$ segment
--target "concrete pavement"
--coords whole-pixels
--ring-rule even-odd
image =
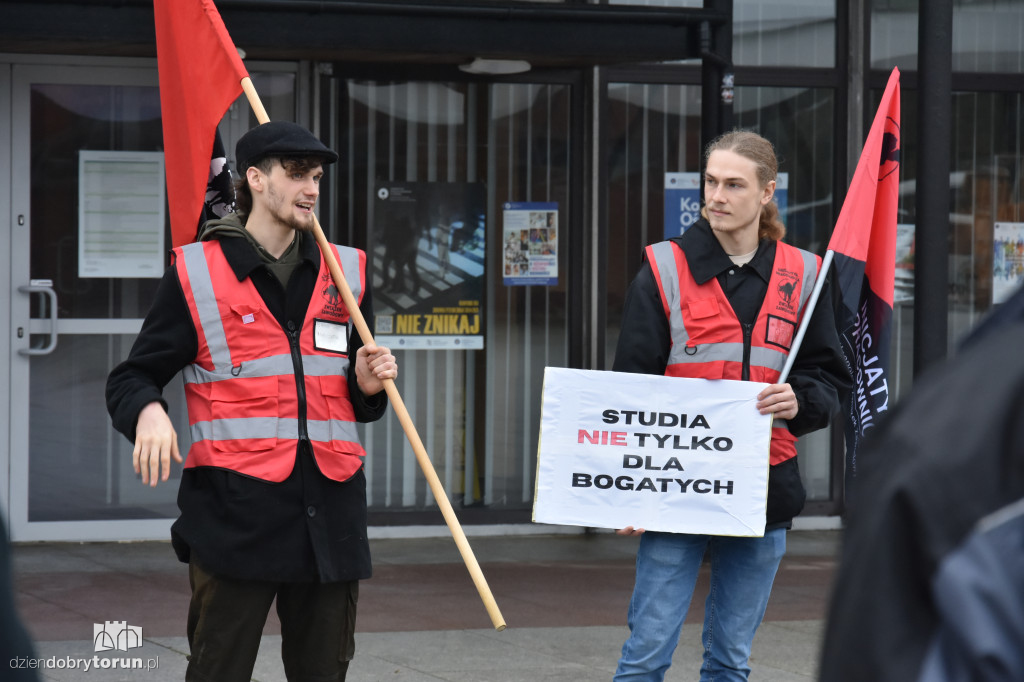
[[[350,669],[349,681],[388,681],[517,682],[610,680],[626,631],[625,620],[632,584],[636,539],[619,538],[608,532],[534,534],[543,528],[531,526],[502,529],[467,528],[471,544],[508,628],[495,632],[451,537],[382,537],[396,531],[376,528],[371,534],[375,576],[361,584],[356,656]],[[168,543],[32,543],[13,547],[16,597],[24,621],[35,641],[42,679],[95,682],[183,680],[188,648],[183,634],[189,592],[186,567],[177,562]],[[838,552],[838,530],[799,530],[789,533],[789,549],[781,567],[765,619],[754,644],[752,681],[787,682],[814,680],[827,598]],[[700,607],[690,611],[667,681],[693,680],[700,663]],[[94,652],[93,630],[109,621],[142,628],[143,646],[125,651]],[[275,682],[285,680],[279,654],[279,624],[273,611],[267,624],[253,680]],[[706,566],[693,600],[701,606],[707,587]],[[143,666],[132,669],[113,668],[121,664]],[[504,534],[476,536],[480,531]]]

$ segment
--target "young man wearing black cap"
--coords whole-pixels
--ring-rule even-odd
[[[397,363],[386,347],[361,345],[311,232],[323,166],[339,158],[308,131],[295,123],[271,122],[252,129],[237,142],[238,212],[205,224],[196,243],[177,248],[130,355],[107,379],[107,404],[115,427],[135,443],[132,462],[146,485],[168,480],[171,460],[183,462],[161,389],[181,370],[184,381],[192,440],[177,496],[181,514],[172,527],[172,542],[179,559],[188,563],[192,592],[187,627],[191,653],[185,680],[220,682],[250,680],[268,610],[276,597],[282,632],[282,656],[288,681],[344,680],[354,647],[354,624],[359,580],[370,576],[364,473],[356,423],[377,420],[388,406],[381,381],[397,377]],[[335,254],[365,318],[373,319],[364,252],[334,245]]]

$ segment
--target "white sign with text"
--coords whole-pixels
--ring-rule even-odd
[[[768,384],[740,381],[696,379],[547,367],[544,381],[533,521],[542,523],[611,528],[633,527],[668,532],[737,536],[763,536],[768,482],[771,416],[758,413],[756,397]]]

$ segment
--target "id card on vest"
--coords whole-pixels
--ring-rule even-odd
[[[324,350],[341,354],[348,353],[348,324],[340,323],[317,318],[314,322],[314,347],[318,350]]]
[[[549,367],[545,369],[533,522],[608,528],[632,527],[669,532],[737,536],[764,536],[772,416],[758,413],[756,396],[769,384],[753,382],[699,379]]]

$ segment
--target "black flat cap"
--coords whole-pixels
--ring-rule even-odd
[[[239,139],[236,145],[236,159],[238,171],[244,174],[247,168],[254,165],[267,156],[298,157],[322,157],[324,165],[336,162],[339,158],[337,153],[327,147],[309,131],[304,127],[294,123],[285,121],[272,121],[260,125],[250,130]]]

